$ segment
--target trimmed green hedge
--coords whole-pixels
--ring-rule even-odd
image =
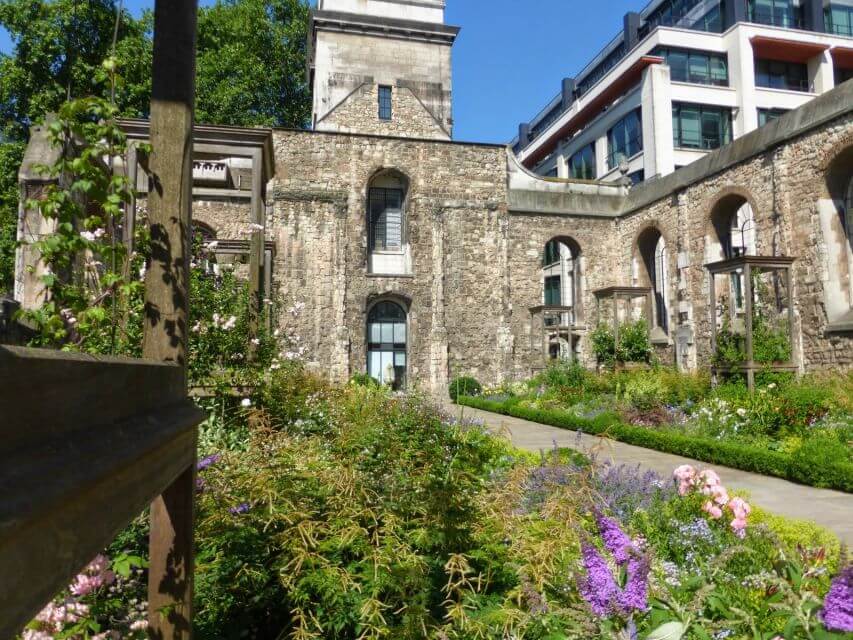
[[[577,416],[564,411],[547,409],[535,409],[522,406],[511,400],[499,402],[477,397],[459,396],[457,403],[475,408],[567,429],[595,435],[606,433],[611,438],[629,444],[692,458],[710,463],[781,478],[816,487],[830,488],[853,493],[853,463],[824,463],[817,469],[804,466],[792,455],[743,444],[710,439],[628,425],[621,421],[615,413],[605,413],[590,419]]]

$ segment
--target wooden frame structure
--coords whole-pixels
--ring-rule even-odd
[[[251,163],[252,182],[250,191],[197,186],[192,189],[193,197],[224,198],[248,198],[250,202],[250,224],[254,225],[248,243],[247,252],[249,256],[249,279],[253,302],[253,329],[263,314],[263,298],[270,293],[272,285],[272,255],[265,240],[267,200],[266,185],[274,175],[275,169],[271,129],[200,125],[194,125],[192,133],[193,144],[192,151],[193,159],[205,155],[249,159]],[[129,179],[140,193],[149,193],[149,186],[139,168],[148,162],[142,155],[138,146],[149,141],[151,136],[151,123],[145,120],[133,119],[124,119],[119,122],[128,137],[128,165],[125,169]],[[128,208],[123,227],[125,244],[132,250],[137,204],[135,199]],[[220,246],[228,241],[218,240]],[[237,253],[232,245],[230,253]],[[231,243],[240,242],[234,238]]]
[[[711,353],[716,354],[718,340],[717,313],[716,277],[720,275],[743,274],[743,283],[745,349],[746,359],[742,364],[724,367],[712,366],[712,375],[715,381],[718,373],[746,373],[749,390],[754,389],[756,371],[790,372],[796,373],[799,367],[793,362],[794,334],[794,317],[791,267],[797,258],[780,256],[760,256],[744,255],[704,265],[710,275],[709,298],[709,307],[711,314]],[[787,362],[771,363],[758,363],[754,361],[753,339],[754,295],[752,277],[755,271],[783,271],[787,299],[787,314],[788,338],[792,356]]]
[[[192,637],[194,562],[193,544],[197,426],[205,415],[188,400],[186,368],[190,293],[189,282],[192,175],[192,141],[194,113],[197,0],[155,0],[150,137],[153,149],[148,166],[154,185],[148,200],[151,232],[151,261],[146,276],[143,360],[98,358],[51,351],[0,347],[0,429],[5,445],[0,456],[0,587],[0,638],[13,637],[150,501],[148,613],[149,636],[161,640],[187,640]],[[257,233],[253,239],[260,255],[263,236]]]
[[[653,307],[652,297],[653,293],[651,287],[619,286],[612,286],[596,290],[593,293],[596,299],[596,321],[601,324],[601,305],[603,300],[613,299],[613,312],[612,325],[614,337],[614,344],[618,353],[619,337],[619,304],[620,300],[629,304],[634,300],[641,298],[645,299],[645,313],[648,330],[651,332],[653,321],[652,317]]]
[[[577,309],[572,306],[550,305],[539,305],[529,309],[531,320],[531,328],[537,324],[537,315],[542,319],[539,323],[542,339],[543,358],[546,366],[550,359],[551,336],[555,334],[558,340],[560,336],[567,335],[569,343],[569,360],[574,361],[575,355],[572,346],[572,338],[578,330],[586,326],[577,322]],[[531,350],[535,349],[533,333],[531,333]],[[564,316],[569,316],[569,324],[562,324]],[[549,318],[557,318],[557,324],[549,324]]]

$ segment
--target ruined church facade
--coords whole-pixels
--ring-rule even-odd
[[[208,162],[206,177],[199,166],[194,192],[194,223],[233,255],[249,255],[255,272],[249,274],[281,308],[278,322],[300,337],[309,366],[339,382],[365,372],[386,383],[440,393],[454,376],[471,375],[488,385],[526,378],[555,357],[571,357],[593,367],[591,335],[601,317],[601,292],[615,287],[649,292],[638,311],[650,324],[652,342],[660,360],[688,370],[710,365],[711,328],[718,311],[710,301],[710,277],[704,265],[740,254],[793,258],[789,307],[793,330],[792,361],[800,371],[853,368],[853,81],[848,83],[673,174],[640,185],[540,178],[524,169],[507,146],[453,141],[451,53],[458,29],[444,25],[444,0],[321,0],[312,17],[310,72],[315,93],[311,130],[199,128],[196,144],[197,163]]]

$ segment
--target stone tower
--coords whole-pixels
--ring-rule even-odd
[[[444,24],[445,0],[319,0],[317,9],[312,14],[310,41],[310,71],[313,88],[313,128],[319,131],[346,132],[433,139],[450,139],[452,135],[451,82],[451,48],[460,29]]]

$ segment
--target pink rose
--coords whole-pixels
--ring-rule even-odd
[[[710,488],[710,494],[715,503],[721,506],[725,506],[729,501],[729,496],[726,489],[721,485],[716,485]]]
[[[717,473],[709,469],[705,469],[699,474],[699,478],[705,483],[706,487],[711,487],[716,486],[721,484],[721,480]]]
[[[715,504],[711,501],[707,501],[702,505],[702,510],[709,514],[713,519],[718,519],[722,517],[722,511],[720,507]]]

